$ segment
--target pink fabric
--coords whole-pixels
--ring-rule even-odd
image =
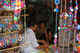
[[[22,1],[21,3],[21,8],[25,7],[24,6],[24,3]]]
[[[21,9],[20,9],[13,11],[17,14],[19,14],[21,11]]]

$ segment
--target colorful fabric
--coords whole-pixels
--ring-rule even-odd
[[[4,9],[14,10],[22,8],[24,8],[25,4],[26,3],[22,0],[10,0],[12,1],[8,0],[0,0],[0,8],[6,8]]]

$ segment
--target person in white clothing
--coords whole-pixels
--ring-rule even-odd
[[[37,43],[37,39],[36,39],[34,31],[36,30],[38,26],[36,25],[38,24],[33,24],[29,25],[29,27],[27,29],[26,35],[25,38],[25,44],[26,46],[24,48],[24,53],[38,53],[37,50],[38,47],[39,49],[39,44]]]

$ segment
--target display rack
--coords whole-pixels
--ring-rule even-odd
[[[6,9],[6,8],[0,8],[0,51],[1,53],[10,53],[10,52],[6,52],[11,50],[12,51],[13,50],[13,53],[15,53],[14,50],[17,49],[19,50],[20,47],[22,47],[22,44],[24,44],[24,36],[25,36],[25,32],[24,31],[25,31],[26,26],[23,25],[26,25],[26,20],[23,21],[21,20],[22,16],[24,19],[26,19],[26,16],[29,16],[29,14],[27,14],[25,12],[27,8],[26,7],[22,7],[22,8],[18,9],[17,10],[21,10],[18,14],[17,12],[15,13],[16,10],[10,10],[10,9]],[[21,14],[21,11],[24,10],[24,13]],[[16,51],[16,53],[20,53]],[[0,2],[2,2],[1,0]],[[9,1],[9,0],[8,0]],[[11,2],[11,1],[10,1]],[[9,2],[8,3],[9,3]],[[17,14],[16,13],[17,13]],[[12,52],[11,52],[12,53]]]
[[[76,46],[76,36],[78,32],[77,31],[77,25],[78,25],[77,21],[78,23],[77,19],[77,15],[78,11],[77,13],[78,9],[78,5],[79,5],[77,0],[73,1],[73,0],[68,1],[66,0],[62,0],[60,1],[61,5],[60,3],[60,9],[59,7],[60,11],[60,15],[59,19],[60,17],[59,21],[58,32],[59,30],[58,35],[59,33],[58,37],[59,37],[58,41],[58,45],[60,48],[60,53],[71,53],[75,53],[75,49],[77,49]],[[73,5],[75,2],[75,8]],[[66,52],[66,51],[67,51],[68,52]]]

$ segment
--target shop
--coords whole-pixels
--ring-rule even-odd
[[[79,16],[80,16],[79,4],[79,0],[0,0],[0,53],[23,53],[22,48],[23,47],[25,47],[25,41],[28,34],[26,34],[28,26],[29,26],[34,23],[38,25],[38,27],[36,31],[32,31],[35,33],[38,44],[39,43],[40,47],[44,47],[37,50],[39,53],[45,53],[45,51],[44,50],[48,51],[48,53],[73,53],[77,52],[80,53],[80,23],[79,19],[80,20]],[[42,41],[40,44],[39,42],[40,40]],[[45,44],[47,48],[45,50]],[[35,52],[32,49],[33,53]]]

